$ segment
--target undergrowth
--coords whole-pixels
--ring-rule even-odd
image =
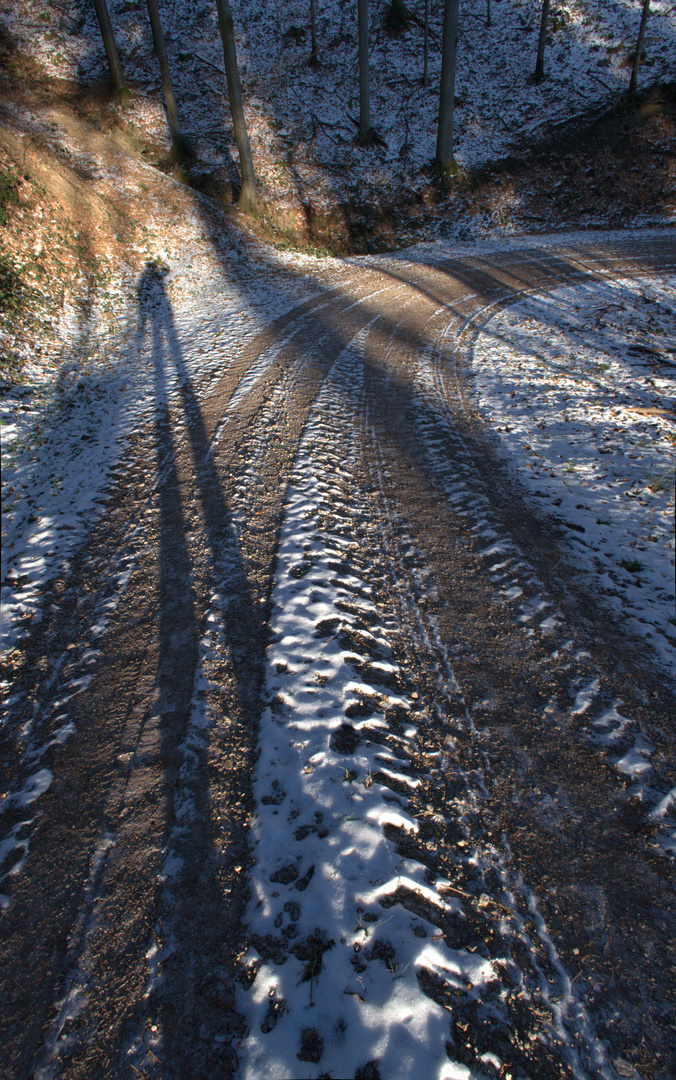
[[[16,265],[10,256],[0,252],[0,315],[15,316],[21,309],[23,293],[21,275]]]
[[[8,218],[8,207],[18,205],[19,200],[18,193],[18,175],[13,171],[8,172],[0,172],[0,226],[6,225]]]

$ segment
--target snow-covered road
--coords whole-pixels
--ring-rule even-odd
[[[6,1000],[3,1037],[15,1075],[277,1076],[498,1078],[668,1076],[675,1059],[665,1040],[672,972],[674,808],[673,446],[673,343],[676,248],[670,233],[558,238],[452,249],[433,244],[388,258],[317,260],[230,248],[229,233],[186,247],[187,232],[205,233],[198,202],[137,285],[135,322],[125,339],[125,379],[134,392],[111,421],[110,396],[87,397],[93,459],[59,488],[49,442],[13,452],[6,480],[26,502],[12,508],[5,595],[14,673],[2,734],[3,957],[15,988]],[[58,427],[61,458],[82,421],[82,406]],[[37,492],[50,503],[49,521],[30,521]],[[635,496],[615,498],[620,471]]]

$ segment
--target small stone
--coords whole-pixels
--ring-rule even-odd
[[[616,1058],[613,1062],[613,1067],[619,1076],[628,1080],[633,1080],[637,1076],[636,1071],[632,1064],[620,1058]]]
[[[269,877],[271,882],[283,884],[287,884],[298,879],[298,867],[294,864],[288,864]]]

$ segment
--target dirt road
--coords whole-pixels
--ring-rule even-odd
[[[674,788],[674,684],[578,584],[565,534],[520,493],[476,412],[467,375],[473,335],[489,313],[530,289],[676,267],[676,242],[511,251],[463,260],[385,259],[344,266],[321,293],[271,323],[209,387],[194,384],[185,365],[164,278],[149,268],[139,286],[140,333],[151,345],[160,391],[170,369],[178,376],[179,403],[171,406],[159,391],[153,424],[136,433],[92,536],[45,600],[43,622],[29,642],[1,738],[4,855],[0,1075],[8,1078],[304,1076],[394,1076],[386,1047],[395,1045],[397,979],[419,998],[450,1072],[423,1065],[419,1075],[510,1077],[670,1077],[676,1072],[676,912],[673,864],[659,849],[654,804],[640,803],[589,733],[621,709],[655,747],[651,785],[656,798]],[[399,867],[396,888],[359,905],[361,938],[340,937],[320,901],[338,850],[367,859],[320,791],[329,759],[343,764],[341,791],[391,810],[372,829]],[[316,709],[317,726],[303,744],[295,702],[333,689],[344,714]],[[369,980],[375,970],[392,983],[379,1000],[386,1031],[380,1043],[369,1041]],[[434,940],[448,964],[420,958],[414,949]],[[343,960],[363,989],[335,982]],[[301,1016],[294,998],[299,983],[315,1009]],[[330,1025],[348,1024],[345,1044],[328,1036]],[[296,972],[283,994],[274,972]],[[329,646],[341,664],[320,670]]]

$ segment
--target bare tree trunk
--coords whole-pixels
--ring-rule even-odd
[[[459,0],[445,0],[442,45],[442,61],[439,116],[436,157],[437,166],[441,168],[446,175],[458,173],[453,153],[454,90],[455,85]]]
[[[485,25],[487,29],[491,27],[491,0],[487,0],[487,8],[486,21]]]
[[[128,96],[129,92],[125,82],[121,64],[107,6],[106,0],[93,0],[108,62],[113,92],[119,99]]]
[[[316,0],[310,0],[311,33],[311,44],[312,50],[310,59],[313,63],[317,63],[319,59],[316,29]]]
[[[170,72],[167,52],[160,18],[158,0],[147,0],[148,9],[156,55],[158,59],[167,110],[167,114],[175,150],[180,153],[183,141],[180,129],[178,115]]]
[[[358,14],[359,62],[359,88],[360,110],[358,142],[363,145],[369,145],[372,141],[372,134],[370,118],[369,52],[368,0],[357,0]]]
[[[534,83],[539,84],[544,76],[544,56],[547,32],[550,0],[542,0],[541,23],[539,36],[536,66],[534,76]]]
[[[352,211],[351,200],[350,179],[351,181],[350,172],[352,146],[348,145],[346,156],[345,172],[346,176],[346,211],[348,232],[351,240],[352,236]]]
[[[424,56],[423,79],[423,87],[427,88],[429,84],[428,60],[429,56],[429,0],[425,0],[424,17]]]
[[[637,45],[633,63],[629,89],[629,94],[636,93],[637,85],[638,72],[641,61],[641,57],[643,50],[643,43],[646,23],[649,13],[650,0],[643,0],[643,5]]]
[[[244,212],[255,213],[257,208],[257,198],[255,173],[242,102],[241,86],[237,64],[233,20],[229,0],[216,0],[219,24],[223,45],[228,92],[234,131],[239,152],[242,183],[238,206]]]

